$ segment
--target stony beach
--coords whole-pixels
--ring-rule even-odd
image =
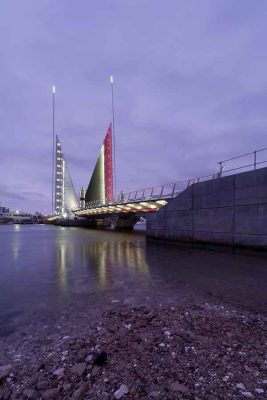
[[[265,399],[267,391],[267,317],[233,307],[210,302],[197,305],[134,306],[129,304],[123,305],[115,300],[103,314],[93,321],[85,313],[78,313],[71,320],[66,313],[61,315],[58,320],[51,324],[35,326],[25,326],[23,330],[0,340],[0,399],[73,399],[121,399],[125,400],[136,399],[190,399],[199,400],[238,399]]]

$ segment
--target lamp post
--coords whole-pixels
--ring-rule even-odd
[[[113,90],[114,80],[113,75],[110,76],[111,92],[112,111],[112,126],[113,144],[113,183],[114,191],[113,198],[115,193],[115,197],[116,195],[116,163],[115,140],[115,121],[114,102],[114,94]]]
[[[52,154],[53,152],[52,158],[53,156],[52,165],[52,215],[54,214],[55,204],[54,196],[55,184],[55,97],[56,89],[54,85],[52,88],[52,100],[52,129],[53,139],[53,143],[52,150],[53,148]]]

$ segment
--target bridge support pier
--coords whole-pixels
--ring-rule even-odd
[[[122,214],[118,215],[115,221],[114,229],[117,230],[132,230],[134,229],[134,225],[139,221],[139,217],[135,215],[131,214],[132,215],[126,214]]]

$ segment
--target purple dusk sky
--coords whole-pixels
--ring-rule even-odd
[[[109,75],[114,74],[116,125],[117,189],[127,191],[218,171],[217,162],[225,158],[267,146],[267,122],[267,4],[266,0],[77,0],[0,0],[0,72],[1,166],[0,203],[13,209],[47,212],[51,211],[52,85],[56,84],[56,132],[60,138],[76,190],[87,185],[111,117],[111,105]]]

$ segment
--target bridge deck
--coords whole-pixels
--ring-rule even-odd
[[[161,207],[167,204],[167,199],[158,199],[156,200],[148,200],[150,201],[137,200],[133,202],[125,202],[108,204],[104,204],[100,206],[86,208],[73,211],[76,216],[80,217],[84,217],[94,215],[106,215],[126,213],[145,213],[158,211]]]
[[[206,176],[201,178],[185,180],[150,188],[143,189],[124,194],[123,192],[113,198],[112,201],[108,201],[104,204],[97,201],[90,202],[85,204],[85,208],[71,211],[78,217],[85,217],[94,215],[98,216],[126,213],[146,213],[158,211],[163,206],[167,204],[169,199],[174,198],[189,186],[202,180],[211,179],[211,176]]]

